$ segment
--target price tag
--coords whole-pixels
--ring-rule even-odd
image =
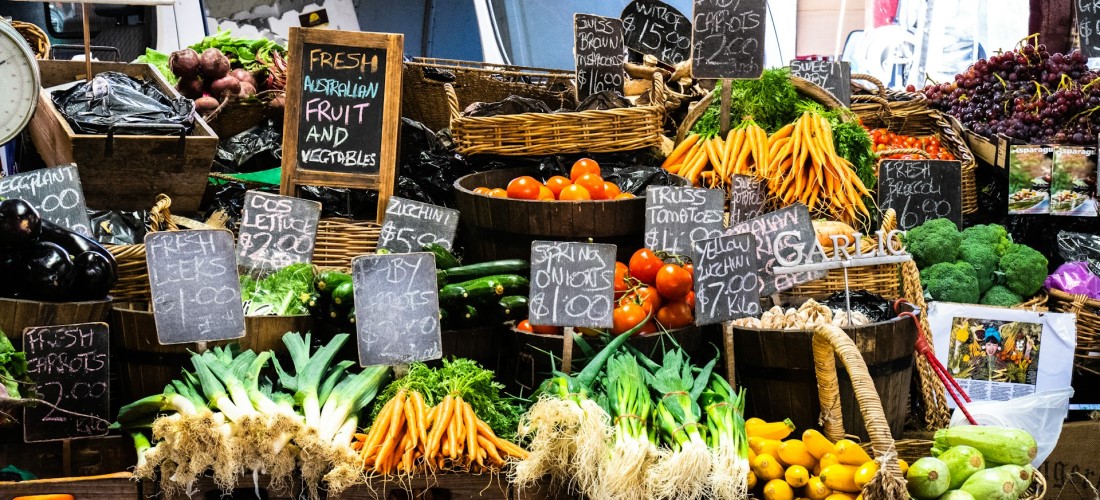
[[[609,90],[622,93],[624,80],[623,64],[626,58],[626,53],[623,40],[623,23],[620,19],[587,14],[574,14],[574,31],[575,37],[574,48],[577,91],[577,100],[581,101],[593,94]]]
[[[766,202],[766,191],[763,183],[749,176],[734,174],[731,181],[729,207],[730,215],[729,224],[734,225],[758,217],[764,213]]]
[[[764,68],[765,36],[767,9],[767,0],[693,0],[692,74],[696,78],[759,78]]]
[[[849,63],[842,61],[798,60],[792,60],[790,64],[791,74],[808,81],[826,90],[832,94],[846,107],[851,107],[851,72]]]
[[[880,165],[880,174],[878,186],[879,202],[880,208],[884,211],[891,208],[896,211],[899,228],[905,230],[911,229],[933,219],[946,218],[961,226],[962,219],[961,163],[957,161],[933,160],[883,160]]]
[[[755,254],[755,237],[751,234],[724,235],[724,236],[693,242],[693,257],[695,273],[695,324],[700,325],[713,324],[748,316],[758,316],[760,312],[760,299],[761,281],[758,275],[759,266]]]
[[[24,408],[24,442],[32,442],[105,436],[111,421],[109,381],[109,331],[106,323],[77,324],[26,328],[23,332],[23,350],[26,354],[29,377],[34,381],[37,397],[47,403]]]
[[[245,195],[237,247],[237,262],[239,266],[264,272],[277,270],[292,264],[311,261],[322,204],[314,201],[253,191],[249,191]]]
[[[88,214],[77,167],[73,165],[42,169],[0,178],[0,197],[22,199],[36,208],[42,218],[82,235],[92,237],[91,223]]]
[[[404,364],[441,358],[442,354],[439,314],[438,289],[434,256],[430,253],[418,252],[403,254],[367,255],[356,257],[352,262],[352,271],[359,354],[360,366]]]
[[[684,255],[691,251],[691,241],[711,238],[722,234],[724,211],[724,194],[718,190],[702,188],[688,188],[661,186],[650,186],[646,191],[645,247],[652,250]]]
[[[778,254],[788,261],[822,262],[825,256],[816,251],[816,235],[809,212],[805,205],[797,203],[735,225],[726,231],[727,235],[750,233],[755,237],[754,254],[760,268],[758,274],[761,283],[760,296],[768,296],[826,276],[827,271],[818,271],[782,274],[773,273]]]
[[[385,217],[379,238],[378,247],[396,253],[408,253],[421,251],[424,244],[436,243],[450,250],[457,230],[459,212],[452,209],[397,197],[391,197],[386,208]]]
[[[616,245],[566,242],[534,241],[531,247],[531,269],[529,311],[529,320],[533,325],[548,326],[565,326],[599,328],[609,328],[613,326],[613,286]]]
[[[1074,0],[1077,24],[1077,32],[1079,39],[1081,51],[1086,57],[1091,58],[1100,57],[1100,3],[1094,0]]]

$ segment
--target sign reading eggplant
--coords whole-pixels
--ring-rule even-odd
[[[765,36],[765,24],[767,12],[767,0],[693,0],[692,74],[696,78],[759,78],[764,68]]]
[[[699,188],[686,188],[662,186],[650,186],[646,191],[645,247],[653,250],[685,255],[691,250],[691,242],[721,235],[723,227],[724,194],[718,190]]]
[[[616,252],[616,245],[566,242],[534,241],[531,247],[531,269],[529,311],[529,320],[533,325],[546,326],[565,326],[599,328],[608,328],[612,326],[614,265]]]
[[[620,14],[626,46],[632,51],[657,57],[660,62],[670,66],[675,66],[689,59],[691,52],[691,41],[692,29],[690,20],[674,7],[659,0],[634,0],[627,5]]]
[[[735,234],[692,242],[695,276],[694,290],[696,295],[695,312],[695,324],[700,325],[718,323],[748,316],[758,316],[760,312],[760,298],[761,280],[757,273],[759,268],[754,250],[756,238],[751,234]]]
[[[352,261],[355,312],[360,366],[391,365],[438,359],[442,356],[438,295],[435,260],[431,253],[420,252],[404,254],[368,255],[357,257]]]
[[[239,266],[262,271],[273,271],[295,263],[311,261],[322,204],[314,201],[253,191],[249,191],[245,195],[237,247],[237,262]]]
[[[892,207],[896,212],[899,227],[904,230],[911,229],[933,219],[946,218],[961,226],[962,220],[961,162],[957,161],[933,160],[884,160],[880,166],[880,176],[878,188],[880,208],[884,211]]]
[[[37,397],[48,403],[24,408],[24,442],[31,442],[102,436],[107,434],[111,419],[109,403],[109,331],[106,323],[85,323],[67,325],[32,327],[23,330],[23,350],[26,356],[28,374],[34,382]]]
[[[812,251],[817,241],[811,218],[806,206],[798,203],[735,225],[726,231],[726,235],[750,233],[755,237],[755,257],[760,267],[760,296],[767,296],[790,289],[798,285],[825,277],[827,271],[815,271],[779,274],[772,272],[779,257],[790,260],[797,255],[811,255],[810,262],[820,262],[824,257]]]
[[[424,245],[436,243],[449,250],[455,237],[459,216],[457,210],[406,199],[394,196],[390,198],[388,204],[377,247],[396,253],[420,252]]]
[[[575,40],[574,44],[575,68],[578,102],[593,94],[609,90],[622,93],[624,80],[623,64],[626,58],[623,36],[623,23],[620,19],[587,14],[574,14],[574,26]]]
[[[44,219],[85,236],[92,236],[91,225],[76,165],[69,165],[60,167],[42,169],[0,178],[0,197],[22,199],[34,207]]]
[[[808,60],[792,60],[790,64],[791,75],[808,81],[830,92],[846,107],[850,106],[851,100],[851,71],[849,62],[840,61]]]
[[[159,342],[163,345],[243,338],[245,331],[243,308],[232,234],[225,230],[154,231],[145,236],[146,255],[154,316]]]

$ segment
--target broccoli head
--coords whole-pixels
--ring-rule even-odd
[[[963,244],[978,245],[988,246],[996,252],[998,256],[1003,256],[1012,244],[1007,231],[1002,225],[996,224],[990,224],[988,225],[977,225],[967,228],[962,231],[962,236]]]
[[[1013,244],[999,262],[999,271],[1003,274],[1005,286],[1023,297],[1029,297],[1038,292],[1048,275],[1048,259],[1033,248],[1020,244]]]
[[[978,302],[981,295],[978,282],[977,273],[971,265],[965,262],[954,262],[938,263],[920,271],[920,277],[925,290],[932,300],[973,304]]]
[[[981,300],[981,304],[985,305],[1007,307],[1015,306],[1023,302],[1023,298],[1004,286],[997,285],[990,288],[983,296]]]
[[[995,274],[999,267],[1000,256],[990,247],[972,240],[964,239],[959,251],[959,260],[968,263],[974,268],[978,279],[980,292],[984,293],[992,287],[994,283]]]
[[[955,223],[947,219],[933,219],[908,231],[905,237],[906,248],[912,256],[917,266],[921,269],[940,263],[950,263],[956,260],[962,237]]]

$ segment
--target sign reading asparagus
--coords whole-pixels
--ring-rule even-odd
[[[614,266],[616,250],[615,245],[566,242],[534,241],[531,247],[531,269],[529,311],[530,324],[542,326],[567,326],[597,328],[609,328],[613,326],[613,294]]]
[[[693,0],[692,74],[697,78],[759,78],[764,68],[765,36],[765,24],[767,12],[767,0]]]
[[[100,436],[107,435],[111,419],[109,403],[109,331],[105,322],[53,326],[31,327],[23,330],[23,350],[26,356],[28,374],[34,382],[36,396],[47,403],[24,408],[24,441],[29,442]]]
[[[356,257],[352,262],[355,314],[362,321],[356,321],[360,366],[402,364],[437,359],[442,356],[438,294],[434,256],[430,253],[419,252],[403,254],[367,255]]]
[[[91,225],[76,165],[69,165],[60,167],[42,169],[0,178],[0,197],[21,199],[35,207],[43,218],[58,225],[85,236],[92,236]]]
[[[646,190],[646,208],[645,247],[653,250],[686,255],[691,249],[691,242],[715,237],[721,234],[723,228],[724,194],[718,190],[699,188],[686,188],[662,186],[652,186]]]
[[[311,261],[314,248],[317,228],[322,205],[314,201],[253,191],[249,191],[245,195],[237,247],[237,262],[239,266],[259,271],[273,271],[295,263]]]
[[[396,253],[407,253],[421,251],[424,245],[435,243],[447,249],[451,249],[457,228],[459,214],[457,210],[406,199],[394,196],[389,199],[377,247]]]
[[[593,94],[610,90],[622,93],[624,80],[623,64],[626,58],[623,36],[623,25],[620,19],[579,13],[574,15],[574,29],[575,37],[574,48],[577,95],[578,102]]]
[[[693,242],[693,254],[695,274],[695,324],[700,325],[718,323],[748,316],[760,315],[760,297],[761,281],[757,273],[759,268],[754,250],[756,238],[751,234],[738,234],[717,237]]]

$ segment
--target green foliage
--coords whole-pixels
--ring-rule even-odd
[[[939,263],[947,263],[955,261],[962,241],[962,236],[954,222],[947,219],[933,219],[908,231],[905,237],[906,246],[920,270]]]
[[[732,125],[738,123],[746,116],[750,116],[769,134],[773,133],[783,126],[795,120],[801,113],[799,106],[812,101],[800,97],[790,80],[788,68],[766,69],[759,79],[749,79],[733,80],[731,88],[730,113]],[[720,106],[720,84],[715,89],[714,97],[708,109],[701,115],[692,128],[692,132],[702,134],[705,138],[719,134]]]
[[[215,35],[207,36],[198,43],[190,47],[200,54],[208,48],[217,48],[228,58],[233,67],[242,67],[249,71],[257,71],[266,68],[272,62],[271,52],[286,53],[285,48],[275,42],[264,38],[254,39],[238,38],[231,36],[231,31],[219,30]]]
[[[246,275],[240,276],[242,299],[245,304],[245,315],[278,315],[283,316],[309,314],[307,302],[314,289],[314,274],[312,265],[307,263],[298,263],[285,267],[266,277],[258,280]]]
[[[962,231],[963,245],[984,245],[990,247],[996,252],[998,256],[1003,256],[1008,250],[1012,243],[1007,231],[1002,225],[996,224],[983,225],[969,227]]]
[[[960,261],[939,263],[921,270],[920,277],[926,292],[933,300],[971,304],[978,303],[980,298],[980,292],[977,274],[970,264]]]
[[[21,398],[19,389],[20,383],[28,382],[27,375],[28,366],[24,352],[16,350],[6,335],[0,330],[0,399],[6,398],[17,399]]]
[[[148,47],[144,54],[136,58],[134,62],[141,64],[152,64],[158,71],[169,83],[174,85],[179,80],[170,69],[168,63],[169,55]]]
[[[1012,291],[1024,297],[1033,296],[1041,287],[1048,274],[1048,259],[1039,252],[1028,246],[1019,244],[1013,244],[1005,255],[1001,257],[999,264],[999,270],[1004,276],[1004,285]]]
[[[870,137],[866,130],[857,121],[843,122],[835,118],[830,120],[833,129],[834,143],[838,155],[848,160],[853,166],[859,178],[869,190],[874,190],[877,184],[876,161],[873,151],[873,145]]]
[[[970,264],[974,269],[978,279],[980,291],[983,294],[993,286],[995,278],[995,274],[999,266],[1000,256],[994,251],[992,247],[979,244],[973,244],[971,240],[964,240],[960,248],[959,255],[959,260]]]
[[[1023,298],[1009,289],[1001,285],[996,285],[986,291],[981,300],[981,304],[985,305],[1007,307],[1014,306],[1023,302]]]

